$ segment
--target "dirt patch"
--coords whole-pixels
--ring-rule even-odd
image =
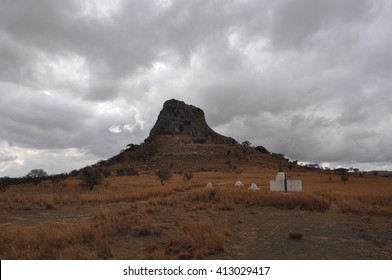
[[[184,210],[180,207],[173,207],[167,206],[160,208],[159,212],[151,214],[157,225],[164,233],[159,237],[151,237],[135,239],[128,236],[116,240],[113,246],[113,252],[114,258],[123,259],[143,259],[148,255],[145,248],[154,243],[160,250],[166,250],[168,245],[164,243],[165,233],[182,226],[177,221],[185,216],[191,219],[211,219],[216,226],[225,232],[225,238],[224,251],[212,256],[206,257],[212,259],[392,259],[392,237],[388,228],[392,228],[392,222],[390,218],[384,217],[364,217],[354,214],[328,213],[321,213],[296,210],[283,210],[270,207],[238,207],[233,211],[206,210],[211,208],[207,206],[205,210],[200,210],[200,205],[192,210]],[[289,232],[298,232],[304,234],[300,240],[292,240],[289,236]]]

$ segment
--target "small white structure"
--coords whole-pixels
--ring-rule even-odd
[[[253,182],[249,188],[251,190],[259,190],[262,188],[260,188],[254,183]]]
[[[284,172],[278,172],[276,176],[276,180],[279,181],[284,181],[286,178],[286,176]]]
[[[271,180],[270,183],[270,191],[278,191],[285,192],[285,181],[286,177],[284,172],[278,172],[276,176],[276,180]]]
[[[206,188],[213,188],[213,184],[210,182],[208,182],[206,186]]]
[[[288,179],[287,182],[287,191],[290,192],[302,192],[302,180],[298,179]]]
[[[239,180],[235,182],[234,186],[237,187],[244,187],[244,184],[240,181]]]
[[[284,172],[278,172],[276,178],[276,180],[271,180],[270,183],[270,191],[292,192],[302,192],[302,180],[298,179],[297,180],[291,179],[286,179],[286,176]]]

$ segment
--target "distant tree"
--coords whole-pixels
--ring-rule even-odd
[[[96,167],[101,167],[105,165],[106,163],[106,161],[104,160],[100,160],[95,164],[93,165]]]
[[[262,146],[257,146],[255,149],[260,152],[262,153],[269,154],[271,153],[264,147]]]
[[[37,178],[41,178],[48,177],[48,174],[42,169],[33,169],[24,177],[29,178],[33,178],[31,179]]]
[[[131,151],[136,150],[139,146],[139,145],[131,143],[132,144],[128,144],[127,146],[129,151]]]
[[[298,165],[298,160],[292,160],[291,162],[293,166],[293,167]]]
[[[101,184],[103,180],[103,179],[102,175],[98,172],[93,172],[86,170],[84,171],[83,171],[81,176],[80,178],[82,181],[82,187],[86,187],[90,190],[91,190],[97,185]]]
[[[349,170],[345,168],[337,168],[333,170],[335,171],[334,172],[339,175],[342,175],[347,174],[347,173]]]
[[[345,174],[342,174],[340,178],[344,185],[345,184],[349,181],[349,176],[346,172]]]
[[[163,187],[165,181],[166,181],[170,180],[172,175],[170,171],[171,170],[169,170],[160,169],[156,171],[155,174],[158,178],[160,181]]]
[[[335,169],[334,170],[335,174],[336,174],[340,175],[340,179],[345,185],[347,181],[348,183],[349,178],[349,174],[348,173],[349,169],[343,168],[337,168]]]
[[[49,176],[48,175],[43,169],[32,169],[25,177],[27,183],[32,183],[36,185],[41,184],[41,181]]]
[[[4,178],[0,178],[0,190],[1,192],[5,192],[9,188],[12,183],[12,179],[8,177],[2,177]]]
[[[251,142],[249,141],[244,141],[243,143],[242,141],[242,146],[249,147],[251,146]]]
[[[280,153],[273,153],[271,154],[272,156],[285,161],[288,161],[288,159],[286,159],[284,154]]]
[[[52,183],[53,187],[57,187],[55,186],[63,179],[61,175],[52,175],[50,176],[50,180]]]
[[[309,169],[320,169],[320,168],[319,164],[315,163],[310,163],[305,166]]]
[[[79,172],[79,171],[75,169],[73,170],[69,173],[71,176],[78,176]]]

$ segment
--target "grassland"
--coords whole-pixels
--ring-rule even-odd
[[[297,169],[286,172],[293,177],[302,177],[304,191],[300,193],[273,193],[268,190],[269,179],[275,176],[276,169],[243,164],[242,171],[195,171],[191,180],[184,181],[181,174],[175,174],[163,186],[153,173],[140,171],[140,176],[109,176],[98,186],[91,191],[80,188],[80,178],[69,177],[54,186],[47,180],[38,185],[15,185],[0,194],[0,259],[253,259],[257,258],[288,259],[390,259],[392,255],[392,179],[371,175],[361,176],[352,174],[347,184],[342,183],[338,175],[327,173]],[[252,182],[261,187],[260,191],[247,190]],[[246,185],[242,188],[234,187],[235,180],[240,180]],[[214,188],[205,188],[207,182],[213,182]]]

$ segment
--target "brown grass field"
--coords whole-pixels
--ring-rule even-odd
[[[54,186],[49,180],[36,185],[14,185],[4,192],[0,192],[0,259],[7,259],[392,259],[392,178],[370,175],[351,174],[347,183],[343,184],[339,176],[331,172],[305,170],[297,166],[286,170],[287,175],[301,178],[303,182],[303,193],[278,193],[269,191],[269,180],[276,176],[276,159],[237,146],[224,149],[213,146],[183,144],[164,148],[173,176],[162,185],[153,171],[163,162],[160,157],[165,153],[160,151],[149,161],[149,171],[130,157],[125,160],[139,171],[139,176],[117,176],[114,171],[125,163],[112,164],[106,167],[112,174],[91,191],[80,187],[80,178],[70,176]],[[191,180],[183,180],[184,169],[194,172]],[[256,183],[262,190],[247,190],[251,183]],[[235,180],[241,180],[246,186],[239,188],[234,186]],[[191,159],[197,148],[198,162]],[[207,182],[213,182],[214,188],[206,188]],[[227,154],[234,155],[228,159]]]

